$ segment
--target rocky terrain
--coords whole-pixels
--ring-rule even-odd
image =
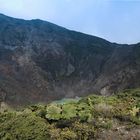
[[[112,43],[103,39],[93,36],[69,30],[48,22],[37,19],[35,20],[25,20],[13,18],[0,14],[0,101],[13,105],[22,105],[42,102],[46,102],[62,98],[79,97],[88,95],[92,93],[104,95],[110,95],[124,89],[139,87],[140,85],[140,44],[126,45]]]

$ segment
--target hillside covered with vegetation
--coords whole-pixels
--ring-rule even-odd
[[[130,139],[140,140],[140,89],[135,89],[133,90],[126,90],[122,93],[118,93],[117,95],[111,96],[105,96],[91,95],[85,98],[71,99],[53,102],[49,104],[45,105],[44,104],[32,105],[25,108],[16,110],[12,109],[1,108],[0,119],[0,139],[3,140],[95,140],[93,139],[102,140],[119,140],[123,139],[124,140]]]

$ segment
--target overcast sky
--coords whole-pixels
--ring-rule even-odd
[[[46,20],[62,26],[72,30],[74,30],[101,37],[106,39],[112,42],[123,43],[135,43],[140,42],[140,0],[0,0],[0,12],[7,15],[18,18],[30,19],[34,19],[36,18]]]

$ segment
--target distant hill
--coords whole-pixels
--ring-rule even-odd
[[[48,22],[40,20],[25,20],[13,18],[0,14],[0,100],[9,104],[18,105],[30,104],[40,102],[48,102],[53,100],[71,97],[79,97],[88,95],[92,93],[106,95],[110,95],[124,89],[132,88],[140,86],[140,44],[128,45],[124,45],[113,43],[97,37],[69,30]]]

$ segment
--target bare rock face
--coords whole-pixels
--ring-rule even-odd
[[[39,20],[22,20],[13,18],[0,14],[0,97],[0,101],[15,105],[20,105],[41,102],[45,102],[66,97],[85,96],[89,94],[94,93],[105,95],[109,95],[127,88],[140,87],[140,44],[132,45],[121,45],[109,42],[103,39],[96,37],[69,30],[48,22]]]

